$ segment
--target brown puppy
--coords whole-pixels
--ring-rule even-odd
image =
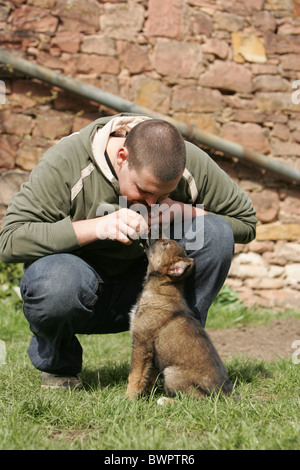
[[[226,394],[230,394],[232,390],[232,385],[228,377],[225,367],[207,334],[188,306],[183,296],[183,281],[190,273],[193,267],[193,259],[187,257],[184,249],[176,242],[172,240],[158,240],[150,250],[148,256],[149,264],[144,287],[136,308],[131,311],[131,332],[133,340],[132,363],[128,381],[127,395],[132,398],[150,390],[153,385],[158,373],[162,373],[164,381],[165,390],[168,396],[173,396],[178,391],[195,394],[202,397],[221,390]]]

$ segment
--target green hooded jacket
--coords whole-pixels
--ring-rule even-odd
[[[116,131],[128,132],[135,124],[149,117],[124,114],[97,119],[80,131],[62,139],[45,153],[38,165],[32,171],[29,179],[13,197],[5,215],[0,235],[0,258],[5,262],[30,262],[43,256],[62,252],[75,253],[111,275],[118,275],[130,267],[138,257],[143,256],[143,251],[137,240],[127,247],[118,241],[102,240],[81,247],[78,242],[72,225],[73,221],[95,218],[99,213],[99,207],[104,204],[112,204],[117,210],[120,196],[119,184],[106,161],[104,151],[110,134]],[[186,142],[187,156],[186,169],[176,189],[169,197],[174,200],[189,204],[203,204],[206,211],[220,216],[231,225],[236,243],[247,243],[254,239],[257,221],[251,200],[225,172],[204,152],[190,142]]]

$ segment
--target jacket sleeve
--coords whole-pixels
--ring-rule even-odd
[[[187,146],[189,153],[192,157],[195,167],[195,178],[198,191],[198,196],[196,200],[196,204],[203,204],[206,212],[218,215],[228,222],[233,231],[235,242],[244,244],[248,243],[254,239],[256,235],[256,227],[257,221],[256,214],[251,200],[248,196],[208,155],[193,144]]]
[[[40,162],[31,173],[29,181],[23,184],[20,191],[12,199],[4,218],[3,224],[0,234],[0,258],[5,262],[28,262],[46,255],[62,252],[69,252],[80,248],[72,224],[70,210],[70,188],[63,180],[62,175],[63,171],[46,159]]]

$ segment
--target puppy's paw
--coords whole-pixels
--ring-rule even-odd
[[[162,406],[169,405],[174,403],[174,400],[170,398],[166,397],[161,397],[157,400],[157,404]]]
[[[138,396],[137,391],[130,387],[128,387],[126,391],[126,394],[125,394],[128,399],[133,400],[137,398],[138,398]]]

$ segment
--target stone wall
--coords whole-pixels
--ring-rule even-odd
[[[300,85],[296,81],[300,79],[300,0],[127,0],[0,0],[0,45],[32,61],[99,87],[148,108],[195,125],[199,128],[270,156],[300,169]],[[300,301],[300,210],[299,187],[254,167],[246,166],[234,159],[229,159],[209,149],[211,155],[251,197],[258,214],[259,223],[257,239],[247,246],[237,245],[228,284],[239,290],[242,298],[249,304],[257,303],[265,306],[298,308]],[[46,149],[62,137],[81,128],[99,116],[113,111],[35,80],[29,79],[6,67],[0,66],[0,79],[5,82],[6,102],[0,108],[0,210],[3,215],[11,196],[39,160]]]

